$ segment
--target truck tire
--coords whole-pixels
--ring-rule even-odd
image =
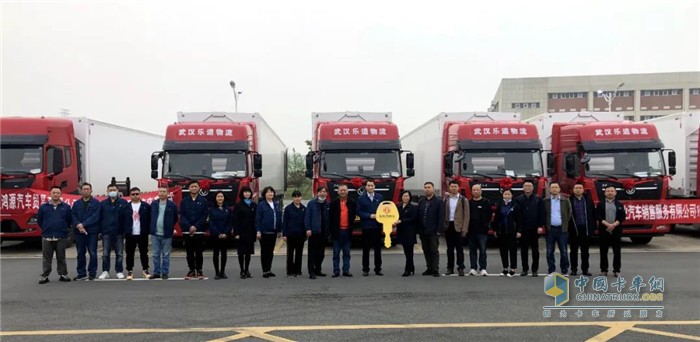
[[[632,243],[640,245],[648,244],[652,239],[652,237],[632,237],[630,238],[632,242]]]

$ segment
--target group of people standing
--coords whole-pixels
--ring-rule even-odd
[[[116,185],[108,185],[108,198],[100,202],[92,197],[92,186],[85,182],[81,187],[82,198],[71,206],[61,201],[61,187],[52,187],[49,201],[40,206],[37,221],[42,230],[43,270],[39,283],[47,284],[54,252],[57,257],[59,281],[69,281],[65,257],[70,230],[74,229],[77,254],[77,274],[72,280],[96,279],[97,273],[97,243],[101,236],[103,247],[101,280],[110,278],[111,252],[116,254],[115,269],[117,279],[134,279],[135,250],[139,249],[143,277],[147,279],[169,279],[170,254],[175,225],[180,224],[186,249],[188,272],[185,279],[203,279],[203,255],[207,230],[213,251],[215,279],[227,279],[226,269],[228,248],[231,238],[236,239],[241,279],[251,278],[250,262],[256,240],[260,242],[261,264],[264,278],[276,277],[272,270],[274,250],[280,236],[287,244],[286,272],[289,277],[302,276],[302,252],[307,239],[307,269],[310,280],[326,276],[322,268],[328,236],[333,244],[333,277],[350,277],[350,248],[354,219],[359,216],[362,233],[362,276],[369,276],[370,270],[382,277],[382,230],[374,215],[383,198],[374,191],[374,182],[368,179],[364,185],[365,191],[356,201],[348,197],[348,185],[338,185],[336,198],[329,202],[327,187],[316,188],[317,196],[304,205],[299,191],[292,193],[293,202],[282,209],[272,187],[263,188],[261,201],[253,201],[253,191],[247,187],[241,188],[239,201],[231,208],[225,205],[225,194],[217,191],[213,207],[201,194],[199,183],[194,180],[188,184],[189,194],[184,195],[179,208],[168,196],[168,188],[158,188],[158,200],[150,204],[141,201],[139,188],[130,188],[130,202],[120,198]],[[621,266],[620,249],[621,225],[626,216],[624,206],[615,199],[616,191],[612,186],[605,188],[605,199],[596,206],[584,192],[583,184],[575,184],[572,197],[563,197],[556,181],[550,184],[550,196],[543,199],[535,194],[533,182],[524,182],[522,195],[514,199],[511,189],[502,189],[502,199],[495,204],[483,197],[480,184],[472,185],[470,199],[461,195],[458,181],[450,181],[448,197],[437,197],[432,181],[424,183],[424,195],[417,205],[411,204],[412,194],[408,191],[402,191],[399,206],[399,218],[393,225],[398,243],[402,245],[406,259],[403,276],[415,275],[414,247],[420,237],[427,267],[422,275],[439,277],[439,237],[444,236],[447,246],[447,267],[445,275],[465,275],[464,245],[469,247],[470,266],[469,275],[488,275],[486,246],[490,229],[497,239],[503,268],[501,276],[513,277],[517,272],[517,246],[521,248],[522,276],[537,276],[539,261],[539,236],[545,235],[548,272],[550,276],[555,270],[555,245],[560,249],[560,273],[576,275],[578,271],[578,252],[580,248],[582,274],[589,276],[589,241],[597,228],[601,243],[600,273],[608,274],[608,248],[613,248],[613,273],[618,277]],[[149,236],[152,246],[154,269],[150,273],[148,252]],[[122,261],[126,241],[126,276],[123,272]],[[374,253],[374,268],[370,269],[370,252]],[[567,246],[571,245],[571,262]],[[528,261],[531,249],[532,267]],[[91,257],[87,264],[86,253]]]
[[[543,199],[534,193],[534,184],[530,181],[523,182],[523,194],[514,199],[512,189],[501,189],[502,198],[494,204],[483,197],[481,187],[478,183],[471,187],[471,198],[467,199],[460,194],[459,182],[455,180],[449,182],[449,195],[441,199],[435,195],[434,185],[431,181],[424,184],[424,196],[417,205],[411,204],[411,194],[407,191],[401,194],[400,219],[395,225],[399,242],[403,245],[406,260],[404,276],[414,275],[413,247],[416,242],[416,234],[420,236],[427,267],[422,275],[439,277],[439,237],[444,235],[447,246],[447,269],[445,275],[455,274],[455,265],[459,276],[465,276],[464,244],[468,244],[470,260],[469,275],[488,276],[486,247],[489,229],[493,231],[498,243],[503,269],[500,275],[510,277],[517,274],[517,250],[520,245],[523,269],[519,276],[538,276],[539,260],[539,237],[544,235],[546,242],[547,272],[550,276],[556,271],[555,248],[560,250],[560,272],[565,275],[578,275],[579,249],[581,253],[581,274],[591,277],[589,259],[589,243],[596,230],[600,239],[600,269],[602,275],[609,275],[608,249],[613,248],[613,273],[616,278],[621,270],[621,246],[622,224],[626,217],[625,207],[616,199],[616,189],[612,185],[605,188],[605,198],[596,207],[590,197],[585,194],[583,183],[576,183],[571,197],[561,196],[559,183],[553,182],[549,185],[550,195]],[[568,251],[569,244],[571,248],[571,260]],[[532,253],[532,265],[528,262]]]

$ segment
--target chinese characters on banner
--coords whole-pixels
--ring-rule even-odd
[[[646,203],[640,204],[628,203],[624,203],[628,221],[654,221],[658,224],[671,223],[700,223],[700,203],[697,201],[675,200],[666,200],[655,203]]]
[[[499,135],[503,136],[508,135],[528,135],[528,130],[524,127],[519,128],[515,127],[495,127],[491,128],[487,127],[478,127],[473,129],[473,135]]]
[[[210,128],[200,128],[196,129],[192,128],[180,128],[178,131],[178,136],[208,136],[213,137],[211,136],[225,137],[223,136],[232,137],[233,135],[233,129],[226,129],[216,128],[218,129]]]
[[[384,136],[388,134],[386,128],[370,128],[364,127],[362,128],[356,127],[354,128],[336,128],[332,131],[334,136],[347,136],[351,135],[358,136],[358,135],[365,136]]]
[[[5,190],[0,193],[0,211],[5,214],[19,213],[23,213],[29,210],[38,210],[41,205],[50,199],[50,192],[46,191],[31,189],[19,189],[15,190]],[[157,191],[143,192],[141,196],[142,201],[149,203],[158,199],[158,195]],[[78,195],[62,194],[62,201],[72,206],[74,202],[82,197]],[[178,201],[181,196],[181,190],[179,187],[170,189],[170,193],[171,199]],[[98,200],[104,200],[107,196],[94,196]],[[125,200],[129,201],[130,197],[124,197]]]

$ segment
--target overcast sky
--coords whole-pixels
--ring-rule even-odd
[[[305,149],[304,141],[311,137],[311,111],[392,111],[401,133],[406,133],[441,111],[486,111],[502,78],[700,70],[699,37],[700,6],[698,1],[600,1],[424,1],[412,5],[404,1],[190,1],[145,2],[35,1],[4,2],[2,6],[2,116],[58,115],[60,108],[68,108],[71,114],[164,134],[165,126],[175,120],[177,111],[234,111],[234,102],[228,80],[235,80],[240,91],[239,112],[260,112],[290,148]]]

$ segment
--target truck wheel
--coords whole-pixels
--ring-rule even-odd
[[[631,237],[631,241],[635,244],[644,245],[644,244],[648,244],[652,239],[652,237]]]

